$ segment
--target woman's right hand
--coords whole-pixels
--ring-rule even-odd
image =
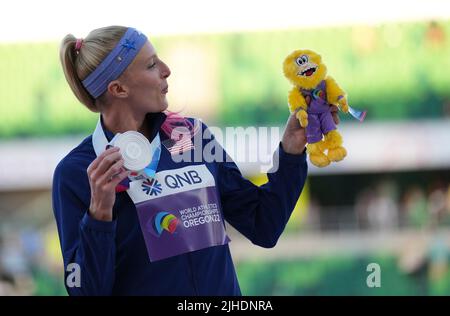
[[[113,206],[115,202],[116,194],[115,189],[118,184],[129,175],[129,171],[123,168],[124,162],[118,147],[111,147],[98,156],[89,166],[87,170],[91,191],[91,200],[89,210],[90,216],[97,220],[106,221],[112,221],[113,217]]]

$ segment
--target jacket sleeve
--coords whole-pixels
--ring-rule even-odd
[[[89,216],[88,211],[90,200],[90,190],[86,170],[73,161],[63,160],[56,168],[53,179],[52,196],[53,209],[56,222],[63,256],[65,276],[65,285],[69,295],[111,295],[114,281],[115,252],[116,254],[115,240],[116,222],[97,221]],[[77,284],[77,276],[80,282]]]
[[[255,244],[267,248],[275,246],[288,221],[302,191],[307,175],[306,151],[299,155],[287,154],[280,143],[273,156],[275,166],[279,165],[277,169],[273,168],[267,174],[269,182],[258,187],[243,177],[238,167],[226,153],[224,149],[221,149],[227,159],[223,162],[218,163],[218,180],[222,207],[226,221]]]

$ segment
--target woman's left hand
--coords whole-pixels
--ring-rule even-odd
[[[289,154],[300,154],[303,152],[306,145],[306,133],[305,129],[301,127],[299,122],[296,116],[296,111],[289,116],[287,123],[285,131],[283,135],[281,143],[284,151]],[[336,124],[339,124],[338,110],[337,106],[332,105],[331,112],[334,120]]]

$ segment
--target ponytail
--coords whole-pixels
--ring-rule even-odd
[[[101,62],[113,49],[122,36],[126,33],[127,28],[122,26],[109,26],[91,31],[87,37],[83,40],[78,39],[78,46],[76,37],[71,34],[66,35],[62,41],[60,47],[60,59],[65,77],[71,89],[79,101],[83,104],[90,110],[94,112],[100,112],[97,100],[103,98],[100,96],[96,101],[83,86],[82,82],[90,73],[94,71]]]

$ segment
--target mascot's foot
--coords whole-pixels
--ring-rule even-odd
[[[328,153],[327,155],[330,161],[336,162],[344,159],[347,154],[346,149],[342,146],[343,142],[342,137],[338,131],[337,130],[333,130],[331,131],[325,135],[325,142],[327,143],[328,147]]]
[[[346,157],[347,153],[345,148],[343,147],[338,147],[334,148],[330,148],[328,151],[328,155],[327,155],[330,161],[336,162],[342,160]]]
[[[321,140],[321,141],[317,143],[318,149],[320,152],[324,152],[329,148],[329,144],[324,140]]]
[[[321,147],[323,146],[322,141],[320,142],[315,143],[311,144],[308,144],[307,148],[307,152],[309,153],[310,160],[315,166],[320,167],[324,167],[330,164],[330,160],[328,158],[323,152]]]
[[[322,153],[320,154],[310,154],[310,160],[315,166],[320,167],[325,167],[329,165],[330,163],[330,161],[327,156]]]

